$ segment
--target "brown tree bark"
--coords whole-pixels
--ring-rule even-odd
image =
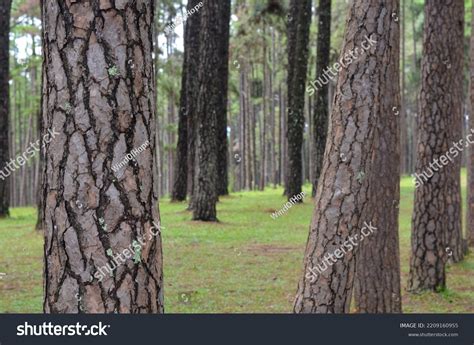
[[[9,153],[9,54],[10,15],[11,11],[11,0],[0,0],[0,169],[2,169],[2,173],[0,177],[0,218],[9,216],[9,211],[10,199],[8,170],[6,169],[10,154]]]
[[[154,2],[150,0],[127,2],[71,2],[52,0],[43,2],[44,58],[43,129],[59,132],[45,144],[44,181],[44,230],[45,234],[44,257],[44,312],[50,313],[163,313],[163,289],[161,241],[154,161],[155,139],[154,79],[152,55],[152,31],[154,20]],[[148,142],[148,147],[119,169],[113,169],[133,150]]]
[[[318,183],[313,216],[304,261],[304,272],[299,284],[294,306],[294,311],[298,313],[349,313],[354,277],[356,252],[368,225],[381,229],[371,218],[374,212],[382,212],[371,209],[375,203],[374,196],[370,194],[370,186],[378,181],[379,177],[374,173],[373,156],[377,151],[376,146],[382,127],[381,117],[393,116],[390,109],[394,106],[388,100],[398,99],[399,95],[393,95],[394,88],[398,89],[398,84],[389,78],[394,76],[398,68],[399,38],[398,24],[388,14],[398,10],[398,0],[390,0],[382,2],[375,0],[352,1],[349,9],[341,56],[343,66],[339,72],[322,172]],[[318,266],[321,272],[312,274],[315,270]],[[389,195],[391,203],[393,196]],[[336,254],[337,260],[333,259]]]
[[[380,114],[376,114],[376,124],[374,130],[374,150],[372,156],[371,167],[373,174],[368,189],[369,200],[362,219],[371,220],[377,230],[364,239],[360,244],[356,262],[356,277],[354,289],[356,308],[359,313],[401,313],[402,309],[401,302],[400,263],[398,227],[400,194],[400,116],[395,114],[393,108],[400,109],[400,97],[399,44],[400,34],[397,20],[393,16],[391,25],[393,45],[392,56],[384,76],[385,83],[381,86],[384,96]],[[390,5],[388,13],[399,13],[398,1],[393,1]]]
[[[316,189],[321,172],[323,163],[324,153],[327,137],[328,117],[329,113],[328,104],[328,83],[322,85],[316,92],[313,117],[313,150],[314,176],[312,194],[313,198],[316,194]],[[331,0],[319,0],[319,12],[318,33],[317,46],[316,69],[316,80],[322,77],[325,69],[329,67],[330,59],[331,11]]]
[[[302,153],[304,122],[305,89],[309,49],[309,32],[311,20],[311,0],[291,0],[288,18],[288,116],[287,124],[288,128],[287,134],[288,142],[288,168],[286,190],[286,194],[289,200],[293,199],[296,195],[301,193],[302,189]]]
[[[458,119],[458,78],[462,78],[460,62],[459,35],[462,30],[463,1],[441,2],[434,0],[427,0],[425,4],[425,14],[421,84],[417,152],[415,201],[412,224],[412,248],[408,286],[409,291],[431,290],[438,291],[444,289],[446,284],[445,265],[448,259],[449,247],[447,231],[453,231],[455,223],[461,220],[452,218],[457,196],[451,194],[455,189],[455,179],[451,176],[457,168],[457,162],[448,162],[448,166],[439,168],[434,164],[451,149],[454,130],[458,127],[455,123]]]
[[[200,10],[201,14],[199,65],[199,91],[196,117],[198,125],[198,136],[196,148],[196,173],[193,200],[193,220],[212,221],[217,221],[216,206],[218,191],[217,185],[218,175],[218,161],[219,153],[217,136],[221,125],[217,122],[222,120],[222,111],[226,117],[227,87],[223,87],[227,82],[227,74],[222,72],[227,68],[228,56],[222,46],[229,44],[230,0],[204,2]]]
[[[474,148],[471,144],[468,151],[467,168],[468,177],[467,196],[467,236],[469,246],[474,246]],[[471,32],[470,43],[470,103],[469,126],[469,130],[474,128],[474,6],[472,6]]]
[[[172,201],[185,201],[189,182],[189,190],[192,191],[193,182],[194,166],[195,125],[196,97],[198,92],[197,87],[197,59],[199,52],[199,37],[200,15],[199,10],[192,15],[188,17],[185,24],[184,45],[184,55],[182,72],[179,115],[178,126],[178,139],[176,151],[176,156],[175,177],[171,197]],[[187,12],[191,11],[201,0],[189,0],[187,6]]]

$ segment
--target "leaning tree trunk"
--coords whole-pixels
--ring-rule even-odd
[[[224,72],[228,63],[228,48],[224,48],[229,42],[230,0],[206,1],[200,10],[201,14],[199,68],[198,80],[199,84],[198,88],[199,92],[198,96],[196,117],[197,123],[196,167],[193,200],[193,220],[217,221],[216,206],[218,194],[218,160],[221,156],[217,145],[222,143],[219,136],[222,124],[217,122],[226,117],[227,73]]]
[[[313,169],[313,181],[312,196],[316,196],[316,189],[321,172],[323,163],[324,153],[327,138],[328,116],[328,84],[323,84],[316,92],[313,119]],[[331,22],[331,0],[320,0],[319,5],[319,14],[318,33],[317,46],[316,69],[316,80],[322,77],[325,69],[329,66],[330,60],[330,44]]]
[[[309,32],[311,20],[311,0],[291,0],[288,18],[288,123],[288,129],[287,133],[288,143],[288,171],[286,189],[287,199],[291,199],[302,191],[302,146],[303,142],[304,118],[305,88],[309,50]]]
[[[448,65],[448,70],[455,79],[451,93],[452,99],[451,122],[449,127],[451,139],[449,141],[450,146],[458,142],[462,139],[463,113],[463,87],[464,23],[464,1],[454,1],[452,15],[455,17],[448,22],[449,27],[450,25],[449,34],[450,56],[443,60],[443,63]],[[448,254],[451,261],[456,262],[462,261],[464,256],[462,232],[462,216],[461,203],[462,201],[460,180],[462,153],[461,151],[458,156],[453,158],[454,162],[448,166],[450,182],[447,184],[449,200],[447,209],[448,227],[445,231],[447,236],[446,243]]]
[[[154,2],[150,0],[127,2],[67,2],[60,0],[43,1],[44,59],[43,128],[60,132],[45,145],[44,206],[45,254],[44,284],[44,312],[52,313],[163,313],[162,250],[154,162],[155,138],[154,80],[152,54],[152,31],[154,16]],[[146,147],[131,160],[120,166],[126,156],[145,143]]]
[[[369,193],[371,185],[380,179],[375,172],[373,157],[380,154],[377,150],[377,142],[385,123],[393,123],[388,118],[382,121],[382,117],[393,116],[390,110],[394,106],[389,101],[398,100],[398,95],[393,95],[398,80],[390,80],[396,76],[399,48],[399,30],[398,25],[389,14],[398,11],[398,0],[387,0],[382,4],[377,0],[352,1],[349,12],[340,61],[342,60],[330,122],[322,172],[318,183],[313,216],[304,261],[304,272],[299,284],[294,306],[294,311],[298,313],[341,313],[349,311],[354,278],[356,249],[362,238],[364,224],[380,229],[370,215],[379,211],[369,209],[375,205],[374,196]],[[326,265],[322,265],[323,259],[336,255],[337,260],[326,259]],[[394,198],[390,194],[390,202]]]
[[[377,115],[377,120],[374,130],[374,152],[372,156],[371,167],[373,173],[368,189],[369,200],[362,218],[366,220],[370,219],[377,230],[361,242],[356,262],[356,277],[354,289],[354,295],[357,311],[361,313],[401,313],[401,298],[400,265],[398,227],[400,192],[400,117],[396,115],[396,109],[400,109],[399,56],[399,30],[398,23],[394,21],[391,25],[393,43],[391,57],[384,75],[385,83],[381,85],[381,91],[384,95],[382,107]],[[399,6],[398,1],[392,1],[389,13],[399,13]]]
[[[193,177],[194,165],[194,135],[196,99],[196,95],[198,91],[196,88],[197,63],[195,63],[199,52],[199,35],[200,15],[199,10],[187,18],[185,26],[184,49],[184,55],[182,73],[178,129],[178,139],[176,151],[176,162],[173,189],[171,195],[172,201],[185,201],[188,190],[188,183],[192,184],[192,178],[188,178],[188,173]],[[187,7],[188,13],[199,4],[200,0],[189,0]]]
[[[474,148],[471,144],[468,151],[467,168],[468,176],[467,199],[467,237],[469,246],[474,246]],[[471,28],[470,49],[470,104],[469,125],[469,129],[474,129],[474,6],[472,6]]]
[[[457,26],[462,25],[463,1],[448,2],[433,0],[427,0],[425,4],[425,14],[420,102],[418,125],[417,163],[415,179],[416,183],[414,208],[412,224],[412,248],[408,289],[412,291],[429,290],[439,291],[446,286],[445,265],[448,258],[449,248],[447,231],[453,231],[454,220],[452,216],[453,208],[457,207],[457,196],[450,195],[454,190],[453,168],[449,166],[434,168],[433,162],[436,162],[449,151],[453,140],[453,128],[457,129],[458,113],[458,78],[462,78],[460,63],[462,59],[460,55],[459,36],[461,29]],[[458,162],[447,162],[454,165]]]
[[[5,170],[0,177],[0,218],[9,216],[9,197],[10,199],[8,173],[5,169],[9,158],[9,44],[10,22],[11,0],[0,0],[0,169]]]

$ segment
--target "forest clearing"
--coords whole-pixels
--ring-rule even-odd
[[[311,215],[313,204],[310,185],[305,185],[304,190],[308,196],[303,204],[295,205],[276,220],[271,218],[271,213],[280,208],[286,201],[282,194],[282,188],[268,188],[265,192],[255,191],[234,193],[221,199],[217,206],[221,221],[217,223],[195,222],[191,221],[183,203],[170,203],[168,197],[159,201],[163,227],[163,250],[166,257],[164,268],[167,313],[287,313],[291,311],[297,279],[301,273],[301,261],[308,230],[307,220]],[[43,238],[34,229],[37,212],[32,208],[13,208],[11,219],[0,221],[0,242],[5,243],[0,252],[0,264],[8,269],[9,275],[0,280],[0,294],[6,297],[0,299],[0,313],[42,312],[42,258]],[[463,262],[448,265],[447,289],[439,294],[428,292],[415,295],[402,290],[402,301],[405,313],[474,313],[474,257],[471,253]],[[401,274],[402,286],[406,286],[410,247],[410,228],[414,185],[411,178],[406,177],[401,180],[400,233]],[[465,196],[465,172],[462,176],[462,191]]]

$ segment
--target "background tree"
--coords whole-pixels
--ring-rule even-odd
[[[105,3],[76,2],[70,3],[58,0],[42,2],[44,38],[44,97],[42,118],[45,131],[51,129],[60,132],[45,147],[44,182],[44,226],[45,230],[44,311],[48,313],[74,313],[83,312],[154,313],[163,312],[163,296],[161,234],[152,226],[160,223],[157,203],[156,176],[154,169],[155,132],[154,103],[154,82],[152,53],[153,1]],[[147,141],[150,146],[121,169],[114,173],[112,166],[122,161],[127,154]],[[134,248],[133,258],[124,252],[129,248]],[[110,271],[100,276],[100,272],[107,265]]]
[[[383,6],[376,0],[353,1],[350,6],[341,53],[341,59],[349,56],[350,52],[358,54],[353,61],[343,60],[348,65],[339,72],[323,167],[317,189],[314,212],[304,258],[304,272],[299,284],[294,306],[295,313],[348,313],[350,308],[355,268],[355,256],[362,228],[365,222],[377,227],[375,221],[366,218],[373,213],[370,207],[376,203],[368,188],[379,179],[375,174],[372,158],[375,154],[378,132],[382,128],[381,117],[393,115],[389,111],[398,95],[393,95],[393,91],[398,90],[398,86],[393,86],[391,78],[396,77],[399,48],[399,25],[386,13],[395,13],[398,9],[398,0],[385,1]],[[326,266],[318,276],[310,275],[310,270],[323,264],[323,259],[343,246],[348,252],[330,265],[326,259]],[[369,45],[369,37],[377,43],[364,53],[361,47]],[[351,238],[354,243],[351,250],[347,244]],[[385,28],[380,33],[379,27]],[[386,123],[393,123],[390,119]]]
[[[0,180],[0,218],[9,216],[9,184],[8,171],[5,169],[9,159],[9,97],[9,65],[10,53],[9,46],[10,22],[11,0],[0,0],[0,167],[4,172]]]
[[[221,143],[218,139],[218,134],[221,124],[217,124],[226,116],[227,87],[222,88],[227,82],[227,74],[223,72],[227,65],[228,56],[223,46],[229,43],[230,1],[226,1],[204,2],[201,11],[200,45],[199,56],[199,72],[198,77],[199,89],[196,119],[198,128],[197,133],[195,182],[193,200],[193,220],[217,221],[216,204],[218,195],[217,182],[219,149],[217,145]],[[220,112],[225,111],[223,116]]]
[[[468,175],[467,192],[467,213],[466,211],[467,219],[467,235],[469,246],[474,246],[474,147],[470,146],[468,150],[467,171]],[[471,28],[470,45],[470,63],[469,74],[470,78],[469,91],[470,99],[469,130],[474,128],[474,6],[472,6]]]
[[[316,189],[323,162],[324,153],[326,142],[329,110],[328,105],[328,98],[329,84],[323,84],[315,93],[316,95],[314,104],[313,123],[313,162],[312,166],[314,170],[313,175],[313,187],[312,192],[313,198],[316,194]],[[325,69],[329,67],[330,61],[331,24],[331,0],[320,0],[318,10],[319,19],[318,26],[317,52],[316,63],[316,80],[322,77]]]
[[[303,174],[302,156],[303,132],[305,122],[304,117],[305,89],[309,49],[308,45],[309,41],[309,31],[311,20],[311,0],[291,0],[288,18],[288,116],[288,129],[287,133],[288,147],[288,172],[286,189],[286,193],[289,199],[296,195],[301,193]]]
[[[425,14],[420,101],[420,115],[418,121],[418,137],[416,174],[424,174],[429,178],[418,177],[419,185],[415,191],[415,200],[412,225],[412,247],[408,288],[412,291],[444,289],[446,283],[445,266],[447,260],[448,232],[457,231],[451,214],[458,206],[457,194],[451,195],[456,188],[455,183],[456,176],[450,176],[458,169],[449,166],[434,170],[432,162],[438,161],[452,146],[453,136],[459,126],[455,122],[459,120],[458,110],[459,94],[459,78],[462,78],[459,53],[460,33],[462,29],[463,1],[443,2],[429,0],[425,1]]]
[[[196,79],[198,72],[196,63],[199,52],[199,37],[200,15],[198,11],[188,17],[185,24],[184,45],[184,55],[181,82],[181,87],[178,132],[178,138],[176,154],[176,160],[175,177],[171,199],[175,201],[184,201],[188,190],[188,183],[192,184],[189,189],[192,190],[194,167],[195,125],[196,97],[198,93]],[[187,12],[196,7],[201,0],[189,0],[187,7]]]

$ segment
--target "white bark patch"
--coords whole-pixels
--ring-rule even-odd
[[[112,231],[116,227],[124,213],[124,208],[119,198],[120,194],[112,183],[106,192],[106,194],[109,200],[109,203],[105,210],[104,217],[106,223],[108,227],[108,231]]]
[[[98,82],[103,80],[107,78],[107,65],[105,59],[104,52],[102,46],[96,42],[92,43],[93,40],[97,40],[92,33],[91,38],[89,45],[89,49],[87,52],[87,64],[91,78]]]

